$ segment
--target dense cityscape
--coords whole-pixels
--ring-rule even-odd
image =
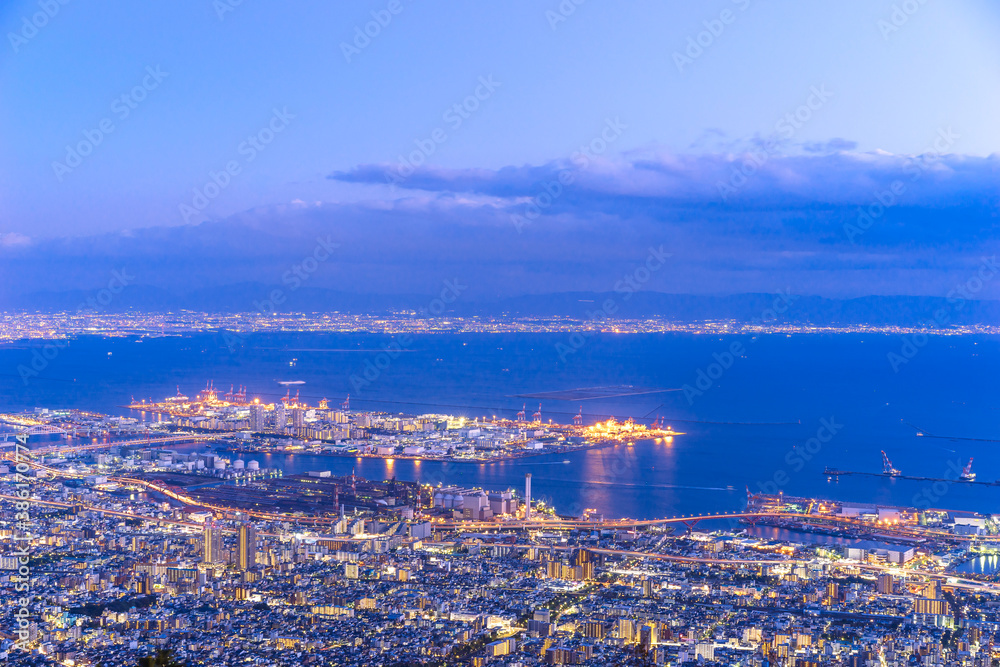
[[[85,335],[123,337],[219,333],[221,344],[232,349],[242,345],[246,334],[280,332],[410,334],[471,333],[622,333],[753,334],[757,333],[818,334],[843,333],[905,334],[934,333],[944,335],[975,334],[997,334],[1000,328],[993,324],[945,324],[935,322],[929,313],[925,323],[904,325],[864,324],[816,324],[787,322],[766,313],[754,321],[722,320],[687,322],[667,317],[632,319],[605,315],[591,318],[510,316],[506,317],[467,316],[427,317],[414,312],[380,316],[332,313],[205,313],[185,311],[174,313],[153,313],[138,311],[110,312],[90,308],[67,312],[26,312],[8,313],[0,321],[0,342],[65,339]]]
[[[151,407],[165,415],[152,421],[49,408],[0,416],[6,431],[0,493],[5,597],[18,599],[17,630],[1,632],[7,664],[129,665],[164,652],[185,664],[243,665],[248,659],[273,664],[401,665],[682,664],[939,664],[992,665],[1000,618],[1000,586],[995,575],[962,572],[961,564],[1000,555],[1000,515],[750,494],[743,509],[723,514],[643,520],[602,516],[589,510],[572,517],[531,498],[531,473],[522,488],[493,490],[333,475],[327,469],[291,475],[261,466],[250,445],[308,447],[311,436],[346,444],[352,456],[439,456],[458,450],[495,452],[558,446],[566,437],[603,442],[658,435],[654,429],[615,423],[559,425],[526,419],[477,423],[445,416],[402,417],[300,405],[293,396],[264,410],[236,389],[221,395],[210,385],[194,399],[179,394]],[[438,451],[415,444],[432,435]],[[186,443],[204,443],[200,449],[171,449]]]
[[[723,0],[676,2],[359,0],[123,2],[0,1],[0,185],[0,662],[26,667],[1000,667],[1000,18],[998,0]]]

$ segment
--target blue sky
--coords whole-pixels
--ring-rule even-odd
[[[1000,9],[985,0],[777,2],[719,0],[683,3],[525,2],[438,3],[408,0],[343,3],[186,0],[107,7],[76,1],[6,2],[0,12],[5,42],[0,49],[0,251],[12,266],[47,268],[17,274],[24,291],[101,282],[109,266],[132,257],[149,257],[158,268],[142,278],[150,284],[181,285],[180,266],[193,252],[228,258],[225,275],[183,273],[191,283],[261,280],[274,276],[237,239],[250,220],[266,245],[286,249],[273,259],[278,267],[309,249],[294,244],[319,231],[352,241],[351,260],[371,271],[330,271],[327,281],[354,290],[432,289],[442,278],[407,251],[459,271],[477,248],[488,247],[498,276],[487,288],[496,293],[599,288],[655,242],[671,242],[689,261],[685,276],[652,287],[666,291],[735,292],[795,281],[810,293],[937,293],[994,245],[1000,96]],[[877,224],[858,236],[844,227],[885,188],[917,172]],[[563,171],[575,178],[528,228],[511,224]],[[390,188],[386,183],[415,150],[421,164]],[[66,148],[93,140],[103,138],[73,167]],[[386,23],[367,41],[353,42],[374,14]],[[758,166],[744,185],[736,173],[755,154]],[[71,275],[53,267],[61,256],[79,264]],[[540,246],[567,251],[534,256]],[[932,153],[933,164],[912,157]]]

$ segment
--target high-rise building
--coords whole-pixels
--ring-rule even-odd
[[[831,600],[836,601],[840,599],[840,590],[839,585],[835,582],[829,582],[827,585],[827,597]]]
[[[877,582],[877,592],[881,594],[892,594],[894,591],[894,577],[890,574],[879,574]]]
[[[645,623],[640,629],[640,644],[648,648],[649,647],[654,646],[659,642],[658,631],[658,625],[655,623]]]
[[[695,647],[695,654],[696,658],[701,658],[707,661],[714,661],[714,644],[711,642],[698,642]]]
[[[287,424],[287,417],[284,403],[278,403],[274,411],[275,423],[275,431],[279,433],[283,433]]]
[[[203,534],[204,539],[203,550],[203,562],[209,564],[222,562],[222,534],[221,529],[210,520],[205,523]]]
[[[137,577],[136,586],[136,592],[142,595],[149,595],[153,593],[153,581],[151,575],[143,573]]]
[[[265,416],[264,406],[258,403],[251,404],[250,413],[250,430],[256,433],[264,432],[265,427],[264,415]]]
[[[947,615],[949,610],[947,601],[942,599],[922,598],[915,598],[913,601],[913,611],[918,614],[941,615]]]
[[[294,408],[292,411],[292,422],[293,426],[297,429],[304,427],[305,423],[305,411],[301,408]]]
[[[634,620],[623,618],[619,618],[617,623],[616,632],[617,637],[624,640],[629,643],[633,643],[636,632]]]
[[[254,568],[256,561],[256,532],[253,525],[246,523],[241,526],[239,530],[238,539],[237,560],[238,568],[245,571]]]
[[[584,623],[583,628],[583,633],[586,638],[603,640],[606,633],[604,623],[599,620],[592,620]]]
[[[531,520],[531,473],[527,473],[525,476],[525,520],[527,521]]]

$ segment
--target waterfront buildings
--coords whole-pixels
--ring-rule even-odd
[[[16,616],[0,634],[0,654],[11,666],[133,664],[166,648],[183,664],[354,665],[368,667],[439,664],[528,667],[545,664],[806,666],[813,665],[961,665],[988,667],[1000,658],[1000,584],[988,565],[1000,551],[1000,523],[990,514],[752,494],[738,515],[638,520],[560,517],[541,503],[529,513],[512,490],[436,486],[315,471],[289,476],[242,467],[215,451],[174,452],[152,439],[185,438],[182,432],[136,435],[139,423],[52,411],[18,417],[21,427],[116,425],[114,439],[54,441],[17,466],[8,460],[0,470],[0,533],[9,549],[0,557],[0,592],[24,607],[24,634]],[[773,539],[772,528],[787,528],[796,541]],[[464,424],[464,439],[485,425]]]

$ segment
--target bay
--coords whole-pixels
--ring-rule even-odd
[[[496,489],[521,488],[527,471],[533,474],[533,495],[570,514],[589,507],[610,516],[640,518],[737,510],[745,504],[747,489],[860,502],[996,511],[1000,487],[856,476],[827,480],[823,466],[879,473],[882,449],[907,476],[950,477],[972,457],[980,482],[1000,479],[997,377],[1000,339],[988,335],[933,336],[905,363],[893,369],[888,356],[902,350],[901,336],[862,333],[737,336],[662,334],[594,335],[568,355],[569,334],[419,334],[392,356],[382,351],[399,339],[387,335],[292,333],[246,336],[234,347],[218,332],[176,337],[79,337],[26,382],[17,369],[31,362],[34,342],[0,346],[0,409],[8,411],[46,407],[78,408],[123,415],[131,398],[163,399],[178,390],[191,396],[212,380],[217,388],[246,385],[250,395],[273,401],[286,393],[281,381],[305,382],[292,388],[313,404],[326,397],[335,406],[349,394],[353,410],[511,417],[525,405],[529,416],[541,403],[543,418],[567,423],[581,408],[587,422],[614,416],[650,420],[661,414],[681,435],[669,444],[652,442],[489,464],[473,464],[303,456],[249,457],[290,472],[318,470]],[[580,400],[522,397],[589,387],[628,387],[666,391]],[[920,437],[919,432],[953,437]]]

